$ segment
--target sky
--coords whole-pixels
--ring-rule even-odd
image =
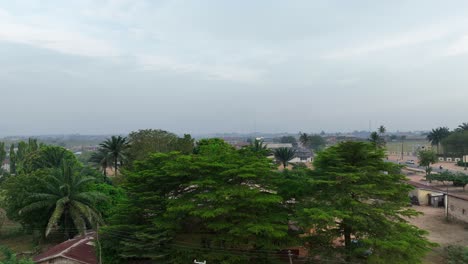
[[[118,134],[146,128],[160,128],[178,133],[253,132],[305,132],[369,130],[383,124],[389,131],[426,130],[439,126],[455,127],[468,119],[468,1],[371,1],[357,0],[353,1],[197,0],[188,1],[126,0],[0,0],[0,136],[76,133],[85,134]]]

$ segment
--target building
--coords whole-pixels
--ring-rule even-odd
[[[313,156],[311,151],[307,149],[303,148],[296,148],[296,152],[295,157],[291,160],[288,162],[293,163],[298,163],[311,162],[312,160],[312,156]]]
[[[427,205],[435,207],[444,206],[444,202],[445,196],[444,192],[443,192],[428,185],[426,185],[422,183],[413,181],[409,181],[408,183],[414,187],[416,188],[412,190],[409,195],[411,197],[416,197],[418,201],[419,205],[427,206]]]
[[[446,213],[449,219],[465,223],[468,223],[468,197],[454,194],[448,194]]]
[[[417,197],[418,201],[420,205],[424,205],[436,207],[444,207],[447,218],[459,222],[468,223],[468,196],[458,193],[452,193],[430,186],[418,182],[410,181],[408,183],[416,188],[410,192],[409,197]]]
[[[271,149],[272,150],[280,148],[291,148],[294,146],[290,143],[263,143],[266,145],[267,149]]]
[[[90,232],[85,235],[79,236],[61,243],[38,255],[33,258],[33,261],[38,264],[98,264],[95,248],[94,241],[96,233],[94,232]]]

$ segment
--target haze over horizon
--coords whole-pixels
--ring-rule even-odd
[[[188,1],[74,0],[66,1],[0,0],[0,49],[1,111],[0,136],[50,134],[103,134],[122,133],[145,128],[159,128],[178,133],[255,132],[341,131],[368,130],[371,119],[373,130],[382,123],[389,131],[426,130],[439,126],[455,127],[466,121],[468,90],[468,2],[464,1],[313,1]]]

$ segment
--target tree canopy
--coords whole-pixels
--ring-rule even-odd
[[[424,237],[425,232],[408,224],[404,217],[417,215],[416,211],[407,208],[408,200],[408,192],[413,188],[405,183],[406,179],[404,175],[400,174],[398,165],[384,162],[384,153],[382,149],[376,148],[370,143],[360,142],[344,142],[326,149],[317,156],[314,162],[315,171],[310,181],[310,194],[311,198],[304,202],[301,217],[302,223],[307,227],[313,227],[314,232],[310,239],[310,243],[317,254],[323,254],[332,250],[334,257],[340,256],[349,261],[361,257],[367,257],[369,261],[376,263],[419,263],[422,256],[430,249],[431,243]],[[335,244],[342,239],[343,246]]]
[[[130,145],[128,152],[130,162],[137,160],[143,160],[151,153],[159,152],[166,153],[173,151],[179,151],[185,154],[188,154],[192,152],[194,147],[194,139],[189,134],[185,134],[181,139],[175,134],[164,130],[154,129],[144,129],[136,131],[130,133],[128,137]]]
[[[432,169],[431,166],[432,164],[436,163],[437,159],[436,153],[434,151],[430,150],[423,150],[418,152],[419,165],[425,167],[426,175],[426,177],[431,174]]]
[[[450,135],[450,131],[449,128],[445,127],[438,127],[440,128],[432,129],[427,136],[427,139],[431,144],[432,145],[437,147],[437,153],[439,153],[439,147],[443,140],[449,136]]]
[[[186,155],[179,153],[156,153],[141,161],[137,161],[127,173],[123,187],[127,191],[129,199],[118,211],[110,226],[104,229],[103,234],[107,241],[103,246],[107,256],[118,255],[121,261],[135,257],[142,257],[170,263],[187,263],[196,258],[201,258],[214,263],[274,263],[274,259],[267,253],[279,249],[288,238],[288,215],[282,204],[283,200],[276,192],[272,180],[275,174],[270,160],[247,149],[236,150],[219,139],[199,141],[196,154]],[[115,234],[130,234],[123,238]]]
[[[462,130],[453,133],[443,139],[441,143],[446,151],[446,153],[458,156],[460,157],[464,155],[468,155],[468,130]]]

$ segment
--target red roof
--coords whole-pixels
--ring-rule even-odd
[[[79,236],[59,244],[40,254],[33,258],[33,262],[41,262],[57,258],[64,258],[76,261],[77,262],[85,264],[97,264],[97,260],[95,251],[94,242],[95,232],[90,232],[83,236]]]

